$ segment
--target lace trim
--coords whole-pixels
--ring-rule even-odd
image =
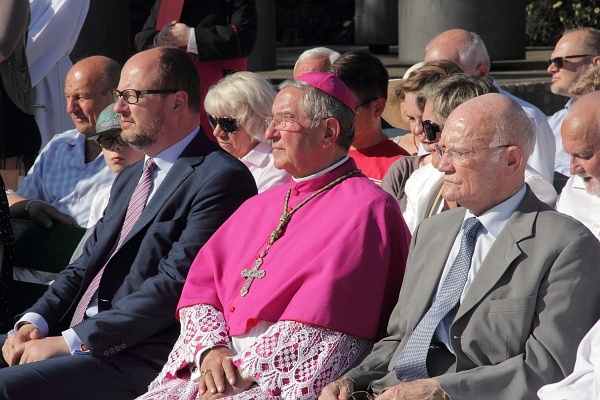
[[[358,357],[366,348],[368,341],[338,332],[293,321],[283,321],[273,325],[246,350],[233,357],[233,362],[240,370],[243,377],[253,377],[264,394],[285,399],[312,399],[317,397],[324,386],[339,377]]]
[[[180,375],[182,370],[188,371],[187,366],[195,363],[195,355],[201,350],[219,345],[223,345],[232,348],[230,339],[227,333],[225,320],[223,314],[212,306],[204,304],[184,308],[179,311],[181,330],[180,336],[175,344],[163,369],[156,379],[150,384],[149,389],[153,389],[170,379],[174,379]]]

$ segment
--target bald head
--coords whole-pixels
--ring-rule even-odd
[[[91,136],[95,134],[96,121],[101,111],[113,102],[111,91],[117,87],[121,66],[112,59],[102,56],[92,56],[76,63],[69,71],[65,80],[65,94],[67,101],[67,111],[70,115],[78,131],[87,136]]]
[[[593,92],[583,96],[577,100],[569,110],[563,122],[561,129],[562,142],[564,150],[570,155],[570,170],[571,174],[580,176],[584,181],[588,193],[593,194],[600,197],[600,112],[598,106],[600,99],[600,92]]]
[[[459,65],[464,72],[471,75],[475,75],[487,77],[490,67],[490,62],[486,47],[481,39],[477,34],[461,29],[451,29],[440,34],[430,42],[426,49],[425,62],[441,60],[449,60]]]
[[[440,145],[446,151],[437,168],[444,173],[444,182],[441,195],[448,201],[455,202],[479,215],[508,199],[523,186],[527,157],[533,147],[534,127],[520,106],[510,98],[496,93],[482,95],[466,101],[454,109],[447,120],[442,133]]]

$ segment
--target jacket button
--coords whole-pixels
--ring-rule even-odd
[[[229,309],[230,312],[234,312],[235,311],[235,307],[234,306],[230,306]]]

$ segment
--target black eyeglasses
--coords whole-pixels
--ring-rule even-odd
[[[578,58],[591,57],[594,55],[588,54],[584,54],[580,55],[574,55],[562,57],[556,57],[548,60],[548,66],[552,65],[553,64],[559,69],[563,68],[565,62],[570,62],[567,60],[574,58]]]
[[[114,144],[115,140],[116,141],[118,145],[126,147],[129,145],[121,138],[120,134],[119,134],[115,136],[105,135],[100,135],[96,140],[101,147],[106,149],[111,148]]]
[[[441,132],[440,126],[430,120],[423,120],[422,125],[423,130],[425,133],[426,137],[429,142],[435,142],[437,138],[437,133]]]
[[[362,103],[355,107],[355,111],[358,111],[359,109],[364,107],[370,103],[378,99],[378,97],[372,97],[362,102]]]
[[[215,128],[216,130],[216,126],[219,125],[223,131],[228,134],[232,134],[236,133],[238,126],[236,119],[229,117],[216,117],[212,115],[208,115],[209,123],[214,131]]]
[[[173,89],[155,89],[143,90],[129,89],[125,89],[121,91],[115,89],[112,92],[114,102],[118,101],[119,97],[123,97],[124,101],[129,104],[136,104],[139,100],[139,96],[143,94],[160,94],[175,93],[179,90]]]

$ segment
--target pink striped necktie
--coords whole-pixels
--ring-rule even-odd
[[[137,220],[138,220],[146,204],[148,198],[153,186],[153,181],[152,176],[157,164],[150,157],[145,164],[142,176],[131,198],[117,245],[115,249],[104,265],[94,278],[82,296],[76,308],[70,325],[71,327],[83,321],[87,309],[91,300],[98,289],[103,273],[108,263],[114,254],[118,251]]]

